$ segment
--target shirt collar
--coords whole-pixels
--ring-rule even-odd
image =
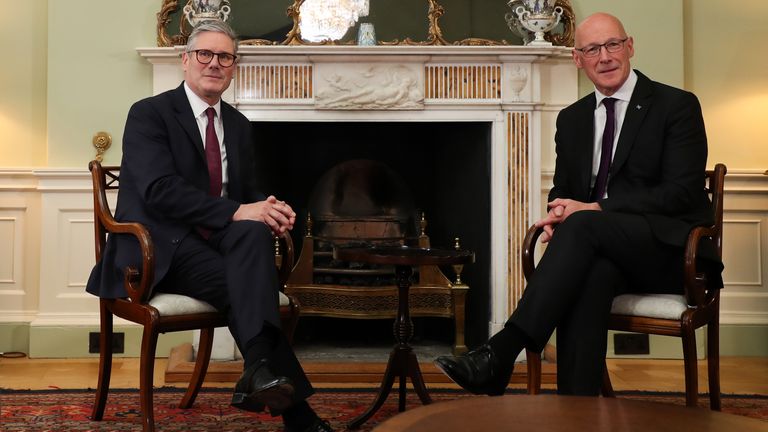
[[[637,75],[634,70],[630,70],[630,73],[628,77],[621,87],[612,95],[609,97],[622,101],[629,102],[631,98],[633,92],[638,79]],[[608,97],[595,88],[596,106],[600,106],[602,100]]]
[[[191,107],[193,113],[196,118],[202,116],[207,109],[210,105],[193,92],[186,82],[184,82],[184,88]],[[220,112],[221,104],[220,98],[213,107],[216,112],[216,116],[220,118],[221,110]]]

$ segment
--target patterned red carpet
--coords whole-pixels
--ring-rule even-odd
[[[89,419],[94,394],[92,390],[70,391],[65,390],[43,391],[28,391],[0,390],[0,431],[141,431],[138,390],[115,390],[110,392],[104,421],[94,422]],[[204,389],[199,395],[193,409],[183,410],[176,407],[182,396],[180,389],[163,388],[155,391],[155,417],[157,429],[161,431],[233,431],[268,432],[283,431],[280,417],[273,418],[268,414],[245,413],[229,406],[230,389]],[[345,430],[345,425],[368,407],[375,395],[372,390],[321,390],[309,400],[312,406],[339,431]],[[768,396],[754,395],[723,395],[723,412],[768,420]],[[683,394],[673,393],[623,392],[618,397],[677,404],[684,404]],[[363,426],[359,431],[370,431],[374,426],[397,413],[397,398],[394,392],[378,413]],[[446,390],[434,390],[430,392],[435,401],[451,400],[462,397],[470,397],[466,393]],[[420,405],[416,396],[410,391],[408,397],[408,410]],[[708,400],[704,397],[700,401],[703,408],[707,406]]]

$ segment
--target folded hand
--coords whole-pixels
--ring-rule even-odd
[[[549,210],[547,216],[540,220],[535,222],[534,226],[543,228],[544,232],[541,236],[541,242],[545,243],[552,239],[554,232],[554,227],[568,218],[572,214],[578,211],[589,210],[600,211],[601,207],[596,203],[585,203],[580,201],[558,198],[548,203]]]
[[[244,220],[253,220],[262,222],[268,225],[276,235],[282,235],[293,228],[295,222],[296,214],[288,204],[271,195],[266,200],[253,203],[241,204],[233,216],[233,221]]]

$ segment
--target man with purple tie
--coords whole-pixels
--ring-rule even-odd
[[[617,18],[602,12],[586,18],[576,29],[573,61],[595,85],[595,91],[562,110],[557,117],[555,141],[557,158],[547,215],[535,224],[545,230],[540,239],[548,245],[520,301],[504,328],[480,347],[460,357],[444,356],[436,360],[437,367],[471,393],[494,395],[504,394],[518,354],[525,348],[540,352],[557,328],[557,387],[560,394],[598,395],[601,387],[607,336],[607,322],[614,296],[628,292],[682,294],[683,249],[690,229],[713,222],[713,211],[704,187],[707,152],[707,140],[700,104],[694,94],[656,82],[629,66],[634,53],[633,41]],[[707,257],[711,283],[721,289],[721,263],[712,244],[701,244],[700,253]]]
[[[282,415],[287,432],[331,432],[329,424],[319,418],[306,401],[314,391],[280,328],[278,290],[273,244],[273,235],[286,235],[294,226],[295,214],[289,205],[273,196],[265,196],[257,191],[251,125],[247,118],[221,99],[234,74],[237,45],[236,36],[228,25],[220,21],[207,21],[197,25],[190,35],[182,60],[185,81],[177,88],[137,102],[130,108],[124,132],[119,192],[115,218],[123,222],[138,222],[146,226],[154,240],[155,276],[152,286],[155,292],[177,293],[203,300],[228,315],[230,330],[244,358],[244,371],[236,386],[231,404],[245,410],[260,411],[268,408],[273,415]],[[130,265],[137,266],[141,259],[134,239],[119,235],[110,235],[101,260],[94,266],[86,291],[104,298],[127,297],[123,284],[123,269]]]

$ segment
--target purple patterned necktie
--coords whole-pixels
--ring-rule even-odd
[[[617,99],[611,98],[606,98],[602,100],[606,111],[606,122],[602,137],[602,146],[599,167],[595,183],[591,195],[591,201],[595,202],[603,198],[607,190],[609,172],[612,159],[613,148],[615,129],[615,116],[614,105]]]
[[[222,164],[219,143],[216,133],[214,124],[215,108],[209,107],[206,111],[208,121],[206,129],[205,147],[205,151],[210,181],[209,186],[209,195],[217,197],[221,195],[222,187]]]

